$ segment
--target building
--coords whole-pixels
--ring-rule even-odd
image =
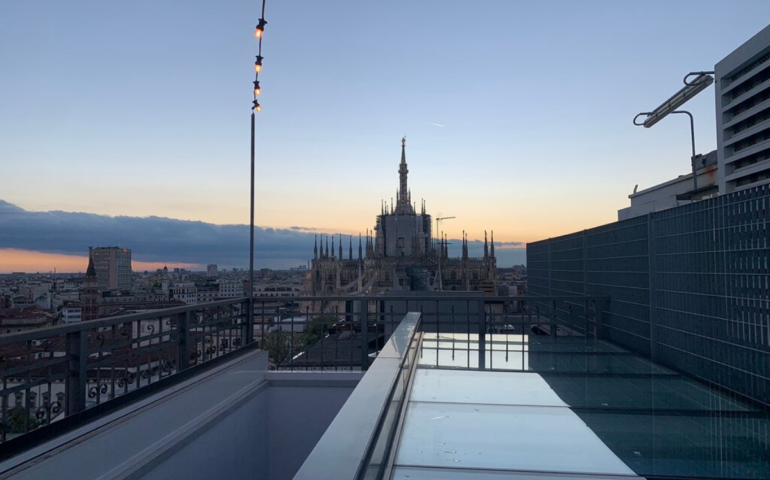
[[[705,199],[770,183],[770,27],[769,25],[714,66],[717,150],[705,155],[697,155],[695,161],[698,187],[692,191],[693,174],[689,173],[668,181],[629,195],[631,206],[618,211],[618,220],[623,220]]]
[[[722,194],[745,189],[754,186],[770,183],[770,26],[768,26],[715,65],[716,89],[716,111],[718,156],[719,168],[719,189]]]
[[[95,269],[98,281],[98,288],[103,291],[112,290],[130,290],[132,286],[131,253],[130,249],[115,247],[99,247],[95,248],[89,247],[89,257],[93,259]]]
[[[151,310],[156,310],[185,305],[187,303],[177,298],[171,297],[167,294],[161,291],[141,292],[109,291],[100,293],[98,299],[98,312],[99,318],[120,315],[132,312]],[[197,293],[195,299],[191,304],[197,303]],[[190,295],[183,298],[190,299]]]
[[[219,282],[219,287],[218,298],[224,299],[231,298],[236,298],[244,296],[244,282],[240,281],[232,280],[223,281],[225,280]]]
[[[254,295],[261,298],[266,297],[293,297],[300,296],[301,292],[301,288],[299,287],[287,285],[271,285],[256,285],[254,289]]]
[[[618,220],[623,220],[653,212],[675,207],[689,203],[694,200],[701,200],[718,194],[718,175],[717,152],[713,151],[708,154],[696,157],[696,163],[700,167],[696,170],[698,189],[693,193],[693,173],[688,173],[663,183],[630,194],[631,206],[618,210]]]
[[[216,278],[218,275],[218,266],[215,264],[211,264],[207,265],[207,277],[212,278]]]
[[[61,313],[61,319],[64,324],[79,322],[82,320],[82,310],[80,304],[77,302],[65,302],[62,308]]]
[[[194,282],[176,282],[170,287],[171,298],[189,305],[193,305],[197,303],[197,288]]]
[[[420,209],[413,203],[408,184],[408,170],[405,153],[405,139],[402,139],[402,149],[399,170],[399,188],[396,193],[396,204],[383,202],[372,233],[367,232],[364,247],[360,235],[358,239],[357,257],[354,258],[352,236],[347,239],[347,259],[344,254],[342,236],[331,238],[331,250],[329,244],[329,237],[321,237],[320,245],[316,236],[313,259],[305,279],[305,293],[309,295],[342,295],[391,291],[433,291],[446,290],[495,292],[496,264],[493,235],[490,244],[485,231],[484,257],[480,258],[469,257],[467,239],[464,233],[460,257],[450,257],[446,238],[434,239],[432,233],[432,217],[426,212],[425,203],[421,202]]]
[[[197,303],[205,303],[214,301],[217,299],[219,291],[218,285],[214,283],[205,283],[207,284],[196,285]]]
[[[18,332],[33,330],[54,325],[55,321],[55,317],[52,311],[39,308],[35,306],[6,309],[0,310],[0,334],[4,334]]]
[[[99,302],[100,298],[98,284],[98,279],[93,258],[91,255],[83,283],[83,287],[80,294],[81,314],[81,319],[84,321],[93,320],[99,318]]]

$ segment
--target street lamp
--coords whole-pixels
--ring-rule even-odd
[[[697,185],[696,169],[695,158],[696,154],[695,145],[694,120],[693,116],[689,111],[681,110],[674,110],[665,114],[687,114],[690,120],[691,140],[691,160],[693,176],[693,189],[697,190]],[[650,128],[643,123],[637,123],[637,118],[646,114],[648,119],[654,112],[643,112],[638,114],[634,119],[634,125]],[[653,124],[658,122],[656,120]]]
[[[438,258],[438,267],[439,287],[439,291],[441,291],[443,287],[443,282],[441,272],[441,261],[443,254],[443,243],[439,239],[440,250]],[[436,219],[437,227],[437,237],[439,236],[440,228],[440,221],[450,219],[454,219],[457,217],[452,216],[450,217],[441,217]]]
[[[633,120],[634,125],[649,128],[653,126],[670,114],[687,114],[690,120],[691,140],[691,149],[692,151],[691,160],[693,179],[693,191],[690,195],[689,199],[697,188],[696,158],[694,124],[694,120],[692,115],[689,111],[677,110],[681,106],[709,86],[714,82],[713,72],[700,71],[702,72],[691,72],[684,77],[683,82],[686,85],[651,112],[643,112],[636,115]],[[695,80],[687,81],[691,76],[695,76]],[[646,117],[640,122],[637,120],[642,116]]]

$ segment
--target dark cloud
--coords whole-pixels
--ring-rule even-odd
[[[132,249],[134,260],[147,261],[192,263],[202,265],[213,263],[228,267],[244,267],[248,265],[249,229],[247,225],[218,225],[197,221],[187,221],[153,216],[149,217],[109,216],[86,213],[55,211],[43,212],[30,212],[0,199],[0,248],[14,248],[44,252],[85,255],[89,246],[120,246]],[[255,263],[258,267],[283,268],[304,264],[313,257],[314,229],[294,226],[289,229],[255,227]],[[523,263],[523,250],[508,250],[500,249],[498,265],[505,266],[515,263]],[[483,255],[483,242],[473,241],[469,244],[471,256]],[[451,240],[450,255],[460,255],[460,240]],[[520,246],[520,242],[506,242],[505,245]]]

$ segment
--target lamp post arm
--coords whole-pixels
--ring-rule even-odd
[[[683,83],[687,86],[694,86],[699,80],[702,76],[707,75],[712,75],[716,72],[712,71],[699,71],[695,72],[691,72],[684,76]],[[688,77],[697,76],[692,82],[688,81]]]

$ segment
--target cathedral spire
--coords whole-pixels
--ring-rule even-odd
[[[349,238],[349,260],[351,260],[353,259],[352,240],[352,235],[350,235]]]
[[[329,246],[328,235],[326,238],[326,245],[325,258],[329,258]]]
[[[316,233],[314,243],[314,260],[317,260],[318,258],[318,236]]]
[[[342,235],[340,233],[339,240],[339,248],[338,246],[339,254],[338,256],[340,261],[341,260],[343,259]]]
[[[495,257],[494,244],[494,233],[495,232],[491,231],[491,246],[490,244],[491,250],[491,257],[493,258]]]
[[[487,259],[489,254],[487,238],[487,231],[485,230],[484,249],[484,259]]]
[[[96,278],[96,273],[94,265],[90,247],[89,248],[89,262],[87,268],[86,274],[86,278]]]
[[[411,214],[415,213],[411,203],[411,193],[408,187],[408,169],[405,156],[405,149],[406,139],[404,136],[401,141],[402,145],[401,161],[399,167],[399,188],[397,192],[395,210],[395,214]]]
[[[362,259],[362,240],[360,232],[359,234],[359,238],[358,253],[358,258],[360,262]]]

